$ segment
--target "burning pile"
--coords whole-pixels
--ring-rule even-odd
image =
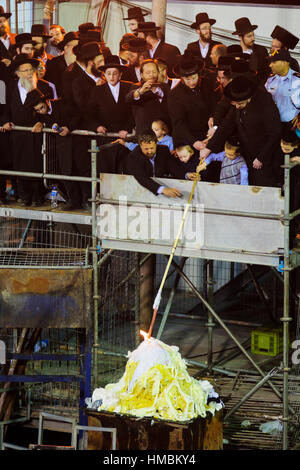
[[[205,418],[207,412],[213,413],[222,408],[222,403],[209,382],[195,379],[188,374],[185,363],[176,346],[169,346],[156,339],[146,337],[136,350],[129,354],[129,359],[126,365],[125,372],[120,381],[114,384],[109,384],[104,388],[95,389],[92,398],[92,403],[100,400],[101,405],[97,408],[99,412],[103,410],[123,414],[128,414],[137,417],[153,417],[165,420],[180,421],[187,421],[200,416]]]

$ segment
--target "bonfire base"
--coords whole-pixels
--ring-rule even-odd
[[[134,417],[126,415],[121,416],[117,414],[103,411],[99,412],[93,410],[87,410],[88,420],[88,425],[98,427],[113,428],[117,428],[117,450],[221,450],[223,447],[223,410],[217,411],[213,417],[209,412],[206,418],[199,417],[193,420],[183,423],[165,421],[149,418],[138,419]],[[110,450],[112,447],[112,442],[111,433],[103,433],[90,431],[88,434],[88,450]]]

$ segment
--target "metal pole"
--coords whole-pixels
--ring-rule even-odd
[[[224,329],[246,357],[260,374],[261,374],[264,378],[265,374],[252,358],[238,340],[227,327],[219,316],[213,309],[190,280],[180,269],[177,263],[173,259],[172,263],[176,268],[182,277],[190,287],[195,294],[203,303],[206,308],[210,310],[211,313],[215,319],[220,325]],[[274,385],[269,380],[269,383],[272,389],[280,399],[282,399],[282,395]]]
[[[207,356],[208,370],[211,374],[212,369],[213,355],[213,329],[215,325],[212,314],[208,309],[208,320],[206,324],[208,331],[208,352]],[[208,287],[207,292],[208,303],[213,307],[213,301],[214,291],[213,284],[214,286],[213,275],[213,262],[211,259],[208,263],[208,278],[207,283]]]
[[[93,251],[92,255],[93,265],[93,291],[94,313],[94,345],[98,343],[98,315],[99,299],[98,276],[98,265],[97,242],[97,222],[96,213],[97,205],[96,207],[97,187],[97,153],[98,149],[96,140],[94,138],[91,143],[91,180],[92,224],[92,237]],[[94,348],[93,361],[93,376],[94,384],[97,384],[98,371],[97,356],[98,358],[97,350],[98,349]]]
[[[251,389],[224,417],[224,421],[227,421],[231,415],[235,413],[240,406],[244,403],[259,389],[273,376],[276,375],[279,369],[278,368],[274,368]]]
[[[140,271],[140,326],[142,330],[147,331],[151,322],[152,312],[153,299],[154,295],[154,278],[156,258],[156,254],[151,254],[146,262],[141,266]]]
[[[290,207],[290,156],[285,153],[284,172],[284,249],[284,266],[283,270],[284,286],[283,313],[283,317],[280,319],[283,324],[283,404],[283,415],[282,419],[283,425],[283,439],[282,446],[283,450],[288,450],[288,383],[289,361],[289,323],[291,319],[289,315],[289,309],[290,297],[289,293],[290,271],[290,221],[289,217]]]

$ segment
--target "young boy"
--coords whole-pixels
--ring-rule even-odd
[[[184,171],[185,179],[194,179],[196,175],[195,169],[199,163],[199,155],[196,155],[195,151],[190,145],[182,144],[178,144],[177,143],[174,156],[179,159],[178,164]]]
[[[169,130],[167,124],[163,121],[158,119],[158,120],[153,121],[152,125],[152,129],[156,135],[157,139],[157,143],[161,145],[165,145],[169,148],[170,152],[173,152],[174,148],[172,136],[168,135]]]
[[[222,162],[219,182],[225,184],[233,184],[248,185],[248,169],[246,163],[244,159],[240,154],[240,144],[238,138],[234,136],[228,138],[225,144],[225,148],[222,152],[215,154],[211,153],[204,161],[197,166],[197,171],[205,170],[208,165],[213,161],[218,161]]]

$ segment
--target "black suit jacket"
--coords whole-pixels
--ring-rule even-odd
[[[161,102],[158,96],[151,91],[148,91],[141,96],[139,100],[135,100],[133,96],[134,91],[142,86],[140,82],[131,86],[131,89],[126,96],[126,101],[131,105],[134,118],[137,135],[146,129],[151,128],[152,122],[155,120],[160,119],[171,126],[170,118],[168,113],[167,96],[169,91],[168,87],[163,84],[160,87],[164,94]]]
[[[116,102],[112,94],[108,83],[95,87],[90,98],[90,109],[88,113],[90,118],[89,125],[90,130],[95,131],[100,124],[107,128],[108,132],[118,132],[121,130],[126,130],[130,133],[134,127],[134,120],[131,107],[126,100],[126,96],[132,87],[132,83],[123,81],[120,81],[120,86],[118,102]]]
[[[129,153],[126,159],[125,169],[125,173],[129,175],[133,175],[140,184],[157,196],[157,190],[161,185],[153,180],[152,177],[171,177],[179,179],[184,179],[185,171],[179,166],[175,157],[172,157],[167,146],[162,145],[158,145],[154,162],[154,168],[148,157],[145,156],[142,152],[140,146],[136,147],[133,151]]]
[[[60,97],[62,96],[62,85],[63,75],[64,73],[67,69],[67,64],[65,60],[64,55],[60,55],[60,56],[55,57],[46,63],[46,70],[45,79],[50,82],[54,83],[57,92],[57,96]]]
[[[3,58],[10,59],[11,61],[14,55],[14,51],[15,39],[16,34],[10,33],[9,34],[10,42],[10,46],[7,50],[3,43],[4,42],[0,41],[0,59]]]
[[[264,84],[268,77],[270,72],[269,66],[267,61],[268,53],[267,49],[263,46],[255,44],[254,44],[253,48],[253,52],[250,56],[249,65],[250,69],[254,71],[257,71],[258,75],[258,77],[263,84]]]
[[[161,41],[158,46],[153,56],[153,59],[160,58],[164,59],[167,63],[168,69],[168,76],[171,77],[175,77],[174,73],[173,72],[173,68],[176,64],[180,55],[180,50],[175,46]]]
[[[87,129],[89,121],[88,112],[89,114],[89,106],[90,98],[93,92],[96,87],[96,82],[84,72],[77,76],[72,82],[72,98],[74,101],[75,106],[72,112],[73,115],[71,120],[73,128],[82,129]]]
[[[202,56],[200,47],[199,42],[199,40],[188,44],[185,52],[189,51],[190,52],[194,54],[196,56],[201,57],[205,64],[205,67],[214,67],[214,65],[211,60],[210,56],[212,47],[220,43],[216,42],[218,41],[210,40],[209,45],[208,52],[205,58]]]

